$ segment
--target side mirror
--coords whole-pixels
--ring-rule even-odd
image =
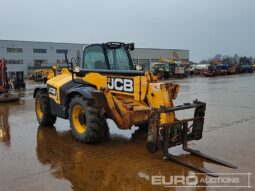
[[[127,48],[131,51],[133,51],[135,48],[135,44],[133,43],[129,43],[128,45],[127,43]]]

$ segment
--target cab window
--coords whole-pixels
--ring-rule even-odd
[[[133,69],[131,67],[130,61],[126,50],[124,47],[121,47],[117,48],[108,48],[106,51],[108,57],[110,68],[114,70],[129,70]]]
[[[107,66],[104,53],[102,47],[100,46],[88,46],[90,47],[86,47],[84,51],[83,68],[90,69],[107,69]]]

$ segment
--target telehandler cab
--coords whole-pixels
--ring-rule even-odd
[[[198,171],[207,173],[212,176],[218,176],[207,169],[197,167],[192,164],[179,159],[168,152],[168,148],[182,144],[184,150],[189,152],[195,155],[228,167],[237,168],[236,166],[191,149],[187,147],[187,141],[200,140],[202,136],[206,104],[197,100],[192,103],[176,106],[173,105],[173,100],[176,98],[180,88],[178,84],[157,82],[157,79],[151,72],[139,71],[134,70],[132,60],[130,55],[130,51],[134,50],[134,43],[128,44],[113,42],[100,44],[94,44],[84,48],[82,64],[78,67],[73,62],[69,62],[66,57],[68,68],[63,69],[58,75],[56,72],[46,81],[47,87],[39,87],[34,90],[35,105],[35,109],[38,121],[42,126],[52,126],[58,117],[70,120],[71,131],[75,138],[82,142],[89,143],[94,143],[98,141],[104,136],[107,129],[106,117],[112,119],[120,129],[129,129],[134,125],[148,127],[147,149],[152,153],[162,148],[165,158]],[[180,120],[176,118],[175,111],[188,109],[195,108],[194,118]]]

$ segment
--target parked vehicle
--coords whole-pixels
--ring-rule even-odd
[[[43,81],[46,77],[47,79],[47,76],[52,74],[54,72],[51,68],[49,69],[39,69],[35,70],[30,73],[29,78],[30,80],[39,81]]]
[[[152,68],[152,70],[153,74],[157,76],[158,79],[167,79],[171,77],[170,71],[169,68],[169,64],[167,63],[155,63]]]
[[[238,67],[239,73],[252,73],[254,71],[252,63],[250,59],[246,57],[241,57],[239,60],[239,65]]]
[[[249,64],[243,64],[245,65],[240,65],[239,68],[239,73],[253,73],[254,71],[253,66]]]
[[[105,135],[108,128],[106,118],[112,119],[119,129],[129,129],[134,125],[147,129],[147,142],[146,146],[149,152],[154,153],[162,148],[164,158],[176,163],[181,164],[201,172],[207,173],[212,176],[216,176],[206,169],[198,167],[171,154],[169,148],[179,145],[186,151],[199,157],[233,168],[238,168],[231,164],[207,155],[201,152],[188,147],[188,142],[194,140],[198,140],[202,138],[206,103],[196,100],[191,103],[186,103],[182,105],[174,106],[173,100],[177,97],[180,86],[171,82],[157,82],[157,78],[150,72],[146,71],[135,71],[130,54],[130,51],[134,50],[134,44],[116,43],[109,42],[101,44],[93,44],[84,48],[83,56],[84,60],[81,68],[74,67],[75,63],[69,62],[66,55],[67,64],[71,66],[64,72],[56,74],[47,80],[45,87],[38,87],[34,90],[35,106],[35,111],[38,121],[41,126],[54,127],[57,117],[69,120],[72,134],[78,140],[82,142],[91,144],[100,141]],[[194,109],[193,117],[182,120],[177,118],[174,112],[187,109]],[[101,56],[93,52],[96,48],[102,50]]]

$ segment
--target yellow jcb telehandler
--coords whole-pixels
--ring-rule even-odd
[[[202,136],[206,104],[200,101],[196,100],[192,103],[176,106],[173,105],[173,100],[176,98],[180,88],[178,84],[157,82],[157,78],[150,72],[138,71],[134,70],[132,60],[130,55],[130,51],[134,50],[134,43],[129,44],[113,42],[99,44],[94,44],[84,47],[83,60],[80,66],[75,66],[75,62],[69,62],[66,54],[66,58],[68,65],[68,69],[63,69],[59,75],[55,72],[52,77],[47,79],[46,87],[39,87],[34,90],[35,105],[35,109],[38,121],[42,126],[52,126],[55,122],[57,117],[69,119],[72,133],[77,140],[87,143],[94,143],[100,140],[105,134],[107,127],[106,117],[112,119],[120,129],[129,129],[134,125],[148,127],[147,148],[152,154],[162,148],[164,157],[170,160],[207,174],[214,176],[209,170],[195,166],[176,157],[170,154],[168,150],[171,147],[182,144],[184,150],[203,158],[232,168],[236,168],[236,166],[191,149],[187,147],[187,142],[193,140],[200,140]],[[194,117],[187,119],[177,119],[175,115],[175,111],[188,109],[195,108]]]

